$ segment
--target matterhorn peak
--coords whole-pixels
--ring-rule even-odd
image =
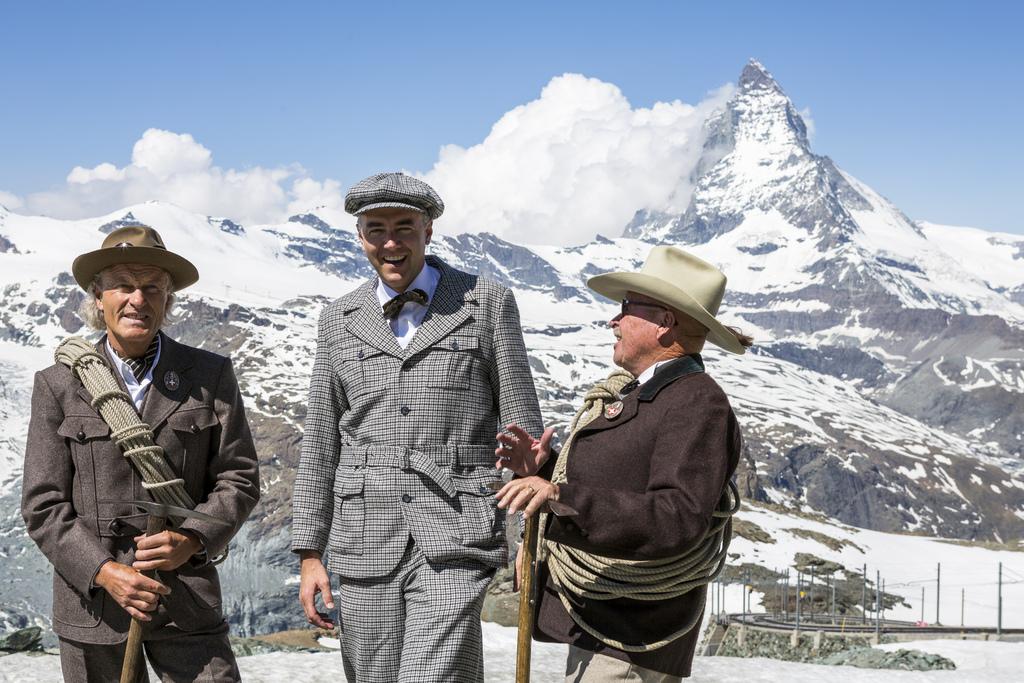
[[[751,58],[743,69],[738,84],[741,91],[760,90],[770,90],[782,93],[782,89],[764,66],[755,59]]]

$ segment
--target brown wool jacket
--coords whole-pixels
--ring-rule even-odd
[[[110,438],[110,429],[90,403],[87,391],[66,366],[56,364],[36,374],[24,467],[22,510],[28,532],[53,566],[53,629],[59,637],[86,643],[111,644],[125,640],[130,622],[129,614],[92,581],[107,559],[129,564],[133,561],[133,537],[146,527],[146,514],[120,500],[151,499],[134,468]],[[156,443],[163,447],[171,467],[184,478],[187,491],[197,504],[196,509],[228,522],[225,526],[189,519],[182,525],[203,540],[208,559],[223,552],[258,500],[259,488],[257,457],[234,372],[229,359],[175,342],[164,335],[159,362],[143,404],[142,418],[154,431]],[[148,637],[211,629],[223,623],[220,586],[216,568],[197,556],[174,572],[160,572],[157,578],[172,590],[162,601],[152,621],[143,626]]]
[[[736,418],[722,389],[705,373],[700,355],[691,355],[661,366],[652,378],[623,399],[622,413],[611,419],[599,416],[577,435],[567,466],[567,483],[560,485],[560,500],[579,512],[575,517],[549,517],[546,538],[601,555],[633,559],[656,559],[683,553],[697,543],[709,527],[722,491],[737,466],[742,441]],[[585,621],[612,638],[630,644],[657,642],[703,611],[706,590],[702,587],[675,599],[654,602],[625,599],[598,601],[582,599],[577,606]],[[565,610],[546,571],[539,576],[539,602],[535,636],[538,640],[567,643],[671,675],[688,676],[699,634],[699,626],[662,648],[646,653],[629,653],[607,646],[583,631]]]

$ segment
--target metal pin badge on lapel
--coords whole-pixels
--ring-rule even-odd
[[[606,406],[604,410],[604,417],[609,420],[612,420],[618,417],[621,413],[623,409],[623,401],[616,401]]]
[[[164,384],[168,390],[175,391],[178,389],[180,382],[178,374],[175,371],[171,370],[165,373],[164,378]]]

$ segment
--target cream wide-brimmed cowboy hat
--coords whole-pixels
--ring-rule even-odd
[[[733,353],[742,354],[746,351],[733,333],[715,319],[725,290],[726,276],[712,265],[676,247],[659,246],[653,248],[640,272],[614,272],[594,276],[586,282],[589,288],[610,299],[620,302],[631,291],[648,296],[695,319],[708,329],[707,341]]]
[[[186,259],[168,250],[158,232],[149,226],[136,225],[118,228],[107,235],[103,241],[100,249],[82,254],[73,261],[72,270],[75,279],[82,289],[88,291],[94,276],[103,269],[118,264],[140,264],[157,266],[168,272],[172,278],[175,291],[181,290],[195,283],[199,276],[196,267]]]

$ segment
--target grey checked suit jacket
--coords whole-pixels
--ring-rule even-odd
[[[516,303],[510,289],[451,268],[432,255],[426,261],[440,271],[441,278],[424,320],[406,349],[402,350],[381,312],[374,278],[329,305],[321,315],[301,457],[293,495],[292,550],[328,551],[328,570],[347,578],[384,577],[398,565],[411,536],[430,561],[475,560],[494,567],[507,562],[504,511],[498,510],[488,484],[500,478],[494,464],[495,435],[501,426],[514,421],[536,437],[542,431],[540,412],[524,345]]]
[[[133,538],[146,528],[146,514],[126,501],[153,499],[142,487],[139,475],[110,438],[110,428],[91,405],[88,392],[67,366],[58,363],[36,374],[24,465],[22,511],[28,533],[53,565],[53,631],[61,637],[85,643],[110,644],[125,641],[131,618],[104,590],[91,586],[100,565],[108,559],[130,565],[134,556]],[[223,552],[260,497],[257,457],[231,361],[224,357],[178,343],[163,335],[160,358],[140,416],[153,429],[156,443],[163,447],[170,466],[185,480],[185,487],[199,510],[229,523],[224,525],[191,519],[182,524],[202,538],[209,558]],[[214,565],[193,561],[172,572],[159,572],[158,579],[171,587],[171,594],[162,600],[146,632],[167,624],[187,632],[211,629],[222,623],[220,582]],[[171,370],[179,380],[170,387],[165,383]],[[101,342],[96,349],[106,354]]]

